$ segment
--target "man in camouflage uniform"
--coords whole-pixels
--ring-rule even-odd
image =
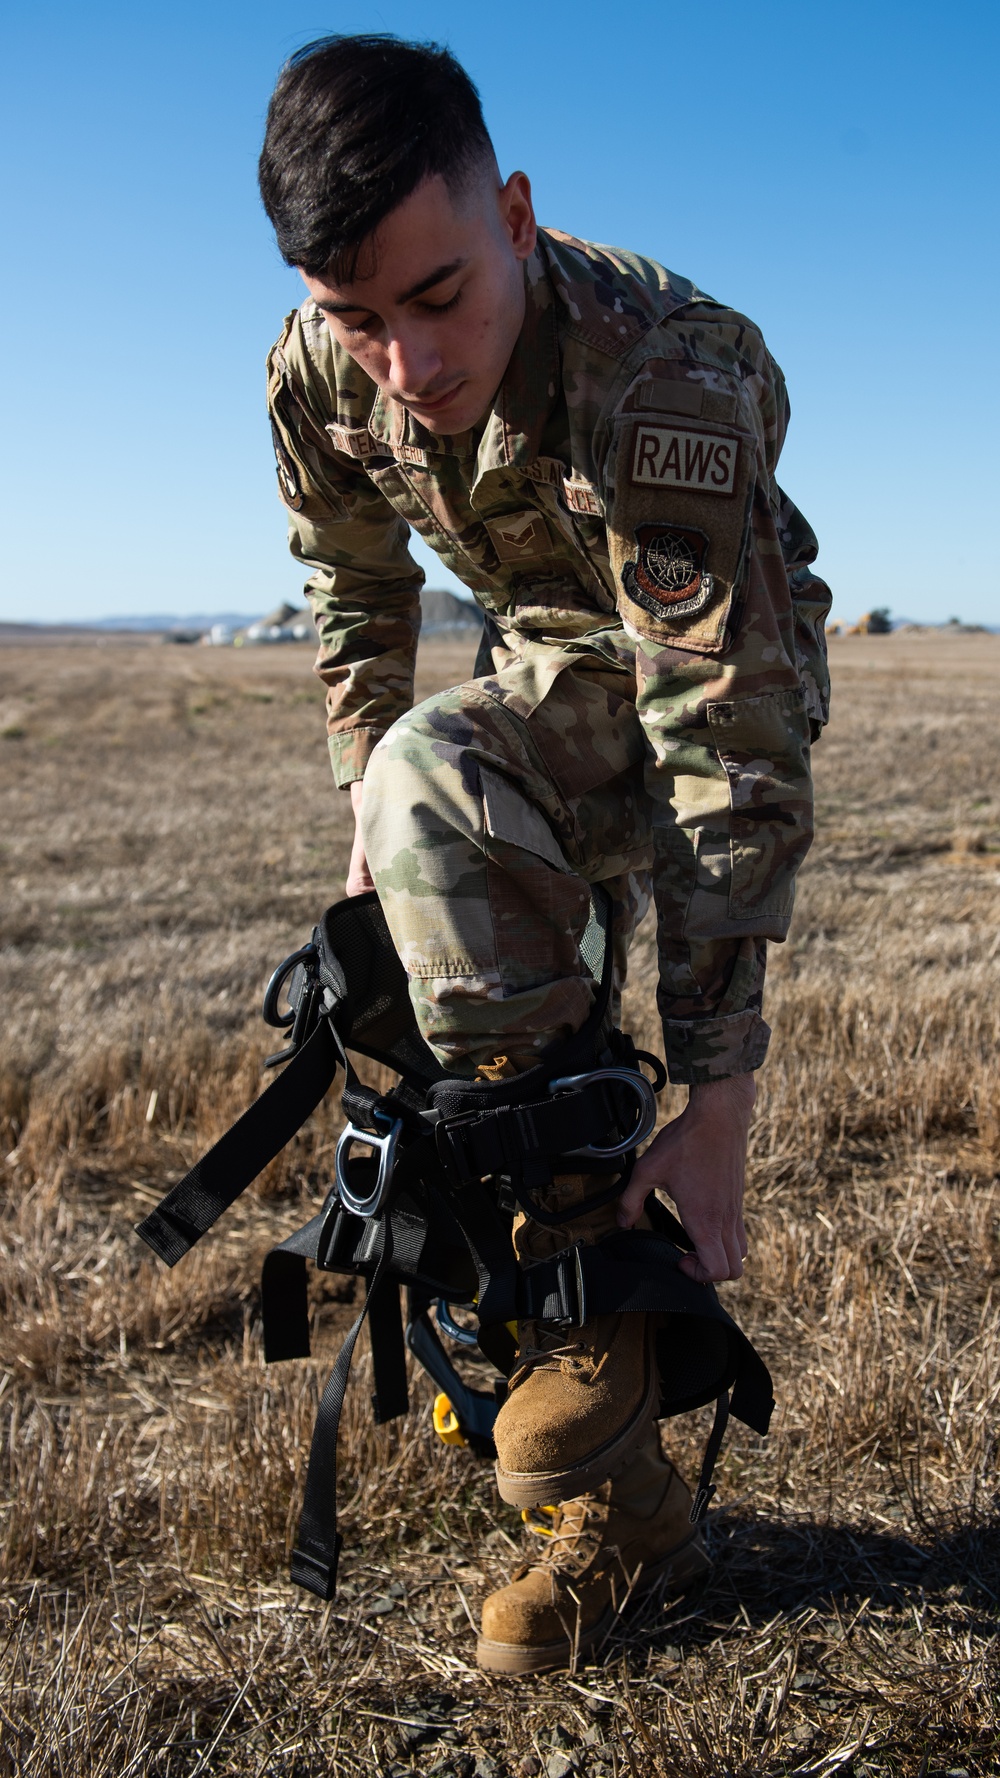
[[[595,882],[611,892],[620,991],[630,938],[653,892],[657,911],[660,1008],[669,1078],[690,1088],[689,1106],[648,1149],[616,1207],[575,1215],[585,1186],[577,1175],[556,1180],[546,1208],[562,1217],[557,1230],[519,1217],[514,1240],[522,1263],[637,1222],[652,1188],[670,1193],[697,1251],[683,1264],[697,1280],[739,1277],[746,1248],[741,1208],[748,1122],[769,1033],[761,1013],[766,944],[787,934],[795,872],[811,840],[810,744],[826,717],[825,586],[810,573],[817,542],[774,478],[789,411],[782,377],[753,324],[650,260],[536,228],[526,176],[500,180],[472,86],[446,53],[385,38],[344,38],[309,46],[284,71],[272,102],[261,168],[262,193],[286,260],[300,268],[310,297],[288,320],[269,360],[269,400],[281,492],[318,627],[333,769],[359,814],[348,892],[375,886],[408,975],[419,1027],[446,1070],[496,1080],[532,1067],[543,1047],[581,1028],[596,991],[579,949]],[[574,1330],[522,1323],[518,1359],[496,1430],[499,1489],[515,1505],[548,1508],[549,1553],[485,1603],[480,1661],[514,1673],[557,1664],[598,1639],[635,1574],[681,1586],[706,1565],[686,1486],[659,1449],[651,1316],[599,1317]],[[474,680],[411,709],[422,575],[406,549],[411,526],[467,585],[492,621],[493,647]]]

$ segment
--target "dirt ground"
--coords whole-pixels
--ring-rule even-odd
[[[0,1770],[21,1775],[318,1778],[320,1774],[679,1778],[987,1775],[999,1771],[997,1407],[1000,1390],[998,998],[1000,983],[1000,637],[929,634],[834,641],[835,720],[816,752],[820,834],[804,870],[791,940],[772,950],[767,1011],[775,1032],[754,1125],[747,1278],[724,1293],[773,1368],[779,1407],[767,1442],[736,1426],[725,1447],[710,1534],[716,1569],[700,1594],[648,1602],[622,1620],[595,1663],[567,1676],[505,1683],[475,1670],[470,1618],[521,1557],[520,1518],[498,1502],[488,1466],[435,1440],[423,1378],[406,1421],[372,1429],[368,1358],[357,1361],[342,1439],[343,1587],[332,1607],[290,1589],[285,1572],[315,1405],[350,1306],[342,1282],[317,1290],[315,1360],[264,1369],[258,1327],[260,1257],[323,1197],[340,1119],[331,1102],[197,1251],[169,1274],[138,1244],[131,1226],[258,1090],[269,1040],[257,1014],[266,975],[340,893],[349,840],[347,799],[332,791],[322,735],[322,700],[306,648],[219,650],[119,641],[0,648],[0,984],[5,1012],[0,1049],[0,1414],[3,1418]],[[655,1047],[652,934],[640,932],[625,1024]],[[469,646],[430,642],[421,649],[421,695],[469,673]],[[704,1414],[668,1426],[669,1450],[690,1471],[707,1430]]]

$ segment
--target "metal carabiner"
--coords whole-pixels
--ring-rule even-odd
[[[346,1210],[356,1215],[367,1218],[377,1215],[383,1207],[389,1194],[395,1162],[396,1147],[403,1128],[402,1119],[395,1119],[384,1136],[360,1129],[349,1123],[338,1140],[335,1157],[335,1177],[340,1200]],[[355,1142],[360,1142],[379,1152],[379,1165],[375,1187],[365,1198],[352,1191],[347,1174],[347,1162],[351,1148]]]
[[[275,1028],[283,1029],[292,1025],[296,1015],[296,1008],[292,1007],[285,1013],[279,1013],[278,1006],[280,994],[287,978],[298,964],[317,959],[318,949],[314,943],[309,943],[287,957],[272,974],[266,988],[263,1003],[262,1015],[265,1023]]]
[[[565,1151],[569,1154],[582,1157],[605,1159],[624,1155],[652,1135],[656,1125],[657,1114],[656,1097],[651,1083],[641,1074],[623,1067],[605,1067],[581,1074],[561,1078],[551,1081],[548,1089],[550,1094],[576,1090],[602,1080],[612,1080],[631,1088],[638,1100],[638,1119],[634,1130],[623,1140],[609,1146],[591,1145]]]
[[[450,1305],[444,1298],[437,1298],[435,1302],[436,1319],[439,1327],[450,1338],[460,1345],[466,1347],[478,1346],[478,1333],[472,1329],[464,1327],[455,1321],[450,1311]]]

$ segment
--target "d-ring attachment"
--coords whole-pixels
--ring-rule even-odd
[[[396,1147],[403,1127],[402,1120],[396,1119],[384,1136],[360,1129],[349,1123],[338,1140],[335,1158],[335,1177],[340,1200],[346,1210],[359,1216],[367,1218],[377,1215],[383,1207],[389,1194],[395,1162]],[[350,1150],[357,1141],[379,1152],[378,1173],[374,1189],[366,1196],[360,1195],[352,1189],[348,1179],[347,1166]]]
[[[638,1113],[636,1126],[625,1139],[611,1145],[590,1145],[565,1152],[576,1156],[605,1159],[623,1155],[632,1150],[652,1134],[656,1126],[657,1108],[653,1086],[643,1075],[625,1067],[607,1067],[576,1075],[556,1079],[549,1083],[549,1094],[578,1090],[604,1080],[613,1081],[632,1089],[638,1101]]]

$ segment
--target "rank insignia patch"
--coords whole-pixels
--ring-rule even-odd
[[[271,425],[280,495],[284,503],[293,510],[300,510],[303,504],[304,497],[295,463],[285,446],[273,421]]]
[[[625,563],[622,570],[624,588],[630,599],[655,617],[674,617],[697,613],[708,603],[713,591],[713,578],[703,568],[709,539],[698,529],[655,523],[643,523],[636,527],[636,559]]]
[[[501,562],[518,562],[551,553],[551,540],[544,517],[534,510],[507,515],[501,518],[485,519],[484,523]]]

